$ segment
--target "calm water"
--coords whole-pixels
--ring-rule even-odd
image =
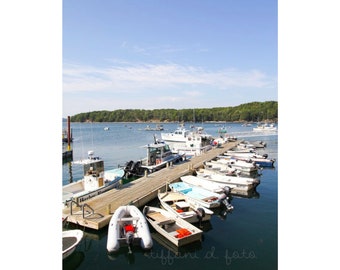
[[[99,231],[85,229],[85,237],[72,256],[63,261],[63,269],[204,269],[253,269],[270,270],[277,269],[278,257],[278,225],[277,221],[278,195],[278,136],[252,133],[253,126],[244,127],[240,124],[224,123],[229,133],[243,139],[251,141],[261,140],[267,142],[267,148],[261,151],[276,159],[275,168],[262,170],[261,183],[257,188],[257,195],[251,198],[232,197],[232,203],[235,210],[225,216],[223,212],[216,211],[210,222],[204,224],[204,234],[202,242],[179,249],[167,245],[151,227],[150,229],[154,237],[154,245],[151,251],[144,251],[138,247],[133,247],[133,254],[129,255],[127,249],[123,248],[117,254],[108,256],[106,248],[107,236],[107,227]],[[160,139],[160,131],[143,131],[147,124],[143,123],[82,123],[71,123],[74,140],[72,144],[74,160],[86,158],[88,150],[94,150],[96,155],[104,159],[105,163],[105,169],[115,168],[130,160],[136,160],[145,156],[145,149],[140,147],[153,141],[154,133]],[[82,168],[66,162],[63,166],[63,185],[82,178]],[[207,133],[218,136],[217,130],[223,125],[202,123]],[[174,123],[163,125],[166,133],[172,131],[178,126]],[[69,223],[64,229],[83,228]],[[158,205],[156,200],[149,204]],[[106,126],[111,129],[107,131],[103,131]],[[190,128],[190,123],[186,123],[186,127]]]

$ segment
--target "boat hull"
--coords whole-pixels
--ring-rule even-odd
[[[119,250],[123,246],[129,246],[129,244],[136,245],[140,245],[144,249],[149,249],[153,247],[153,243],[147,222],[143,214],[136,206],[132,205],[118,207],[114,214],[111,218],[108,229],[107,248],[108,252],[115,252]],[[134,242],[130,243],[128,238],[129,236],[128,232],[132,232],[133,241]],[[127,231],[127,226],[134,228],[131,230]]]
[[[165,210],[157,207],[145,206],[143,211],[145,216],[149,223],[156,231],[162,235],[169,241],[178,247],[186,245],[194,242],[201,241],[203,231],[188,222]]]
[[[207,190],[197,187],[188,187],[188,185],[182,182],[175,182],[177,183],[173,183],[169,184],[169,186],[172,190],[183,194],[187,196],[189,201],[190,200],[191,200],[199,204],[204,207],[209,208],[215,208],[220,207],[222,198],[221,197],[222,195],[217,193],[211,192]]]
[[[190,223],[197,223],[207,221],[209,221],[214,212],[207,208],[201,206],[200,204],[190,201],[187,196],[177,192],[166,192],[164,193],[158,193],[158,198],[162,207],[168,211],[174,214]],[[186,202],[189,206],[185,209],[180,209],[183,211],[178,211],[176,204],[178,202]]]
[[[83,231],[76,229],[75,230],[63,231],[62,240],[62,246],[63,251],[62,253],[63,259],[65,259],[71,255],[75,250],[78,244],[79,244],[83,237]]]

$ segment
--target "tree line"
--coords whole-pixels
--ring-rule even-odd
[[[277,122],[278,118],[278,101],[267,101],[265,102],[253,102],[231,107],[200,108],[184,109],[155,109],[151,110],[139,109],[122,109],[111,111],[104,110],[100,111],[95,111],[77,114],[70,117],[71,122],[148,122],[152,121],[167,122],[193,122],[222,121],[229,122],[244,121],[249,122],[270,121]]]

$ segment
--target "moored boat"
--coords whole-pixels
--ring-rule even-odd
[[[83,238],[84,235],[82,230],[77,229],[73,229],[75,230],[71,230],[63,231],[62,234],[62,253],[63,259],[65,259],[71,255],[73,253],[77,246]]]
[[[159,233],[172,243],[179,247],[198,241],[201,241],[203,231],[186,221],[172,213],[164,209],[156,207],[148,206],[144,206],[143,212],[150,225]]]
[[[239,191],[249,191],[257,187],[260,183],[260,179],[256,177],[255,178],[236,176],[232,176],[222,175],[213,171],[205,169],[201,169],[196,171],[196,176],[201,179],[204,179],[210,181],[224,184],[231,188],[231,193]]]
[[[205,152],[213,148],[212,147],[213,137],[209,134],[205,133],[203,127],[194,128],[191,130],[186,129],[183,125],[178,127],[175,131],[168,133],[161,133],[161,139],[170,146],[171,149],[174,153],[185,154],[189,156],[195,156],[200,155]]]
[[[230,204],[226,193],[221,194],[213,192],[210,191],[199,187],[194,186],[190,186],[187,184],[183,182],[177,182],[169,184],[170,189],[177,192],[181,193],[185,195],[190,199],[188,200],[192,200],[196,202],[202,206],[211,209],[209,208],[214,208],[219,207],[223,204],[228,208],[226,209],[231,209],[233,208]]]
[[[178,192],[168,191],[163,193],[158,193],[158,198],[162,207],[168,211],[189,222],[190,223],[200,223],[205,221],[209,221],[214,213],[213,211],[191,200],[185,195]]]
[[[231,159],[227,157],[223,158],[220,157],[213,160],[209,161],[205,163],[206,166],[224,171],[232,169],[235,169],[243,174],[253,175],[258,174],[259,169],[261,169],[257,166],[255,162],[251,161],[247,161],[235,159],[233,158]]]
[[[100,157],[95,157],[93,151],[88,151],[88,158],[83,160],[74,161],[73,164],[79,164],[83,166],[83,178],[75,182],[62,186],[63,195],[62,202],[64,207],[69,206],[70,202],[74,201],[78,204],[82,202],[105,192],[118,186],[120,181],[125,173],[123,169],[121,168],[106,171],[105,173],[104,168],[104,162]]]
[[[157,141],[155,137],[154,143],[143,146],[146,150],[146,158],[142,159],[135,162],[131,160],[131,161],[127,162],[124,168],[127,177],[132,176],[143,176],[147,173],[152,173],[165,167],[179,162],[185,159],[185,154],[177,154],[172,152],[168,144],[161,142]]]
[[[192,186],[197,186],[216,193],[224,193],[226,190],[229,194],[230,188],[225,184],[224,184],[217,182],[209,181],[199,177],[191,175],[188,175],[180,177],[181,181],[188,184]]]
[[[134,245],[140,245],[144,249],[152,249],[153,243],[147,222],[143,214],[136,206],[132,205],[127,205],[118,207],[112,216],[110,220],[108,231],[107,242],[107,248],[108,252],[115,252],[119,250],[123,246],[127,246],[129,249],[129,253],[131,253],[131,247]]]

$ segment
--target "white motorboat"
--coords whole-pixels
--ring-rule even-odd
[[[150,225],[159,233],[172,243],[178,247],[186,245],[197,241],[201,241],[203,231],[186,221],[171,212],[161,208],[149,206],[144,206],[143,212]]]
[[[236,176],[232,176],[222,175],[211,170],[204,169],[196,170],[196,174],[198,178],[207,180],[209,181],[221,183],[226,185],[231,188],[231,193],[236,192],[240,192],[249,191],[255,188],[260,184],[260,180],[259,178],[255,178]]]
[[[189,222],[190,223],[200,223],[205,221],[209,221],[214,213],[213,211],[207,208],[202,206],[196,202],[190,200],[187,196],[183,194],[178,192],[169,191],[162,193],[158,193],[158,198],[162,207],[168,211]]]
[[[258,126],[252,129],[254,130],[252,131],[257,132],[275,132],[277,131],[277,127],[273,124],[270,124],[267,123],[263,124],[256,125]]]
[[[108,252],[115,252],[119,250],[123,246],[127,246],[129,249],[129,253],[131,253],[131,247],[134,245],[140,245],[144,249],[152,249],[153,243],[147,222],[146,218],[140,210],[136,206],[132,205],[127,205],[118,207],[111,218],[108,229],[107,244],[107,248]]]
[[[65,259],[71,255],[73,253],[77,246],[83,238],[84,235],[82,231],[78,229],[73,229],[75,230],[71,230],[63,231],[62,234],[62,251],[63,259]]]
[[[203,179],[196,176],[191,175],[181,176],[180,178],[183,182],[188,184],[192,186],[197,186],[216,193],[223,193],[227,191],[229,194],[230,188],[230,187],[225,184],[219,182],[215,182]]]
[[[203,128],[201,127],[190,130],[186,129],[183,125],[178,127],[175,131],[168,133],[161,133],[161,139],[170,146],[172,152],[181,154],[185,154],[188,156],[195,156],[200,155],[205,152],[210,150],[212,147],[213,138],[210,134],[206,134]]]
[[[262,155],[255,153],[241,153],[229,151],[227,151],[222,158],[222,156],[218,157],[221,159],[232,161],[230,160],[238,160],[245,161],[249,163],[255,163],[257,166],[262,167],[274,167],[275,159],[268,158],[268,154],[264,154]]]
[[[189,200],[191,200],[199,204],[204,207],[209,208],[209,209],[219,207],[223,204],[228,208],[226,209],[232,208],[228,200],[227,193],[220,194],[198,187],[194,186],[190,186],[187,184],[183,182],[177,182],[169,184],[170,189],[177,192],[181,193],[187,196]]]
[[[68,207],[71,201],[74,201],[78,204],[88,199],[103,193],[118,186],[120,181],[124,175],[124,169],[122,168],[113,169],[113,170],[104,171],[104,161],[98,157],[95,157],[93,151],[88,151],[88,158],[83,160],[74,161],[73,164],[79,164],[83,166],[83,179],[77,181],[63,186],[62,188],[63,194],[62,202],[64,207]]]
[[[209,161],[205,163],[206,166],[214,169],[218,169],[223,171],[227,171],[231,169],[235,169],[242,173],[243,174],[249,174],[253,175],[258,173],[259,168],[260,167],[255,164],[255,162],[248,162],[243,160],[233,159],[226,157],[222,158],[220,157],[213,160]]]

